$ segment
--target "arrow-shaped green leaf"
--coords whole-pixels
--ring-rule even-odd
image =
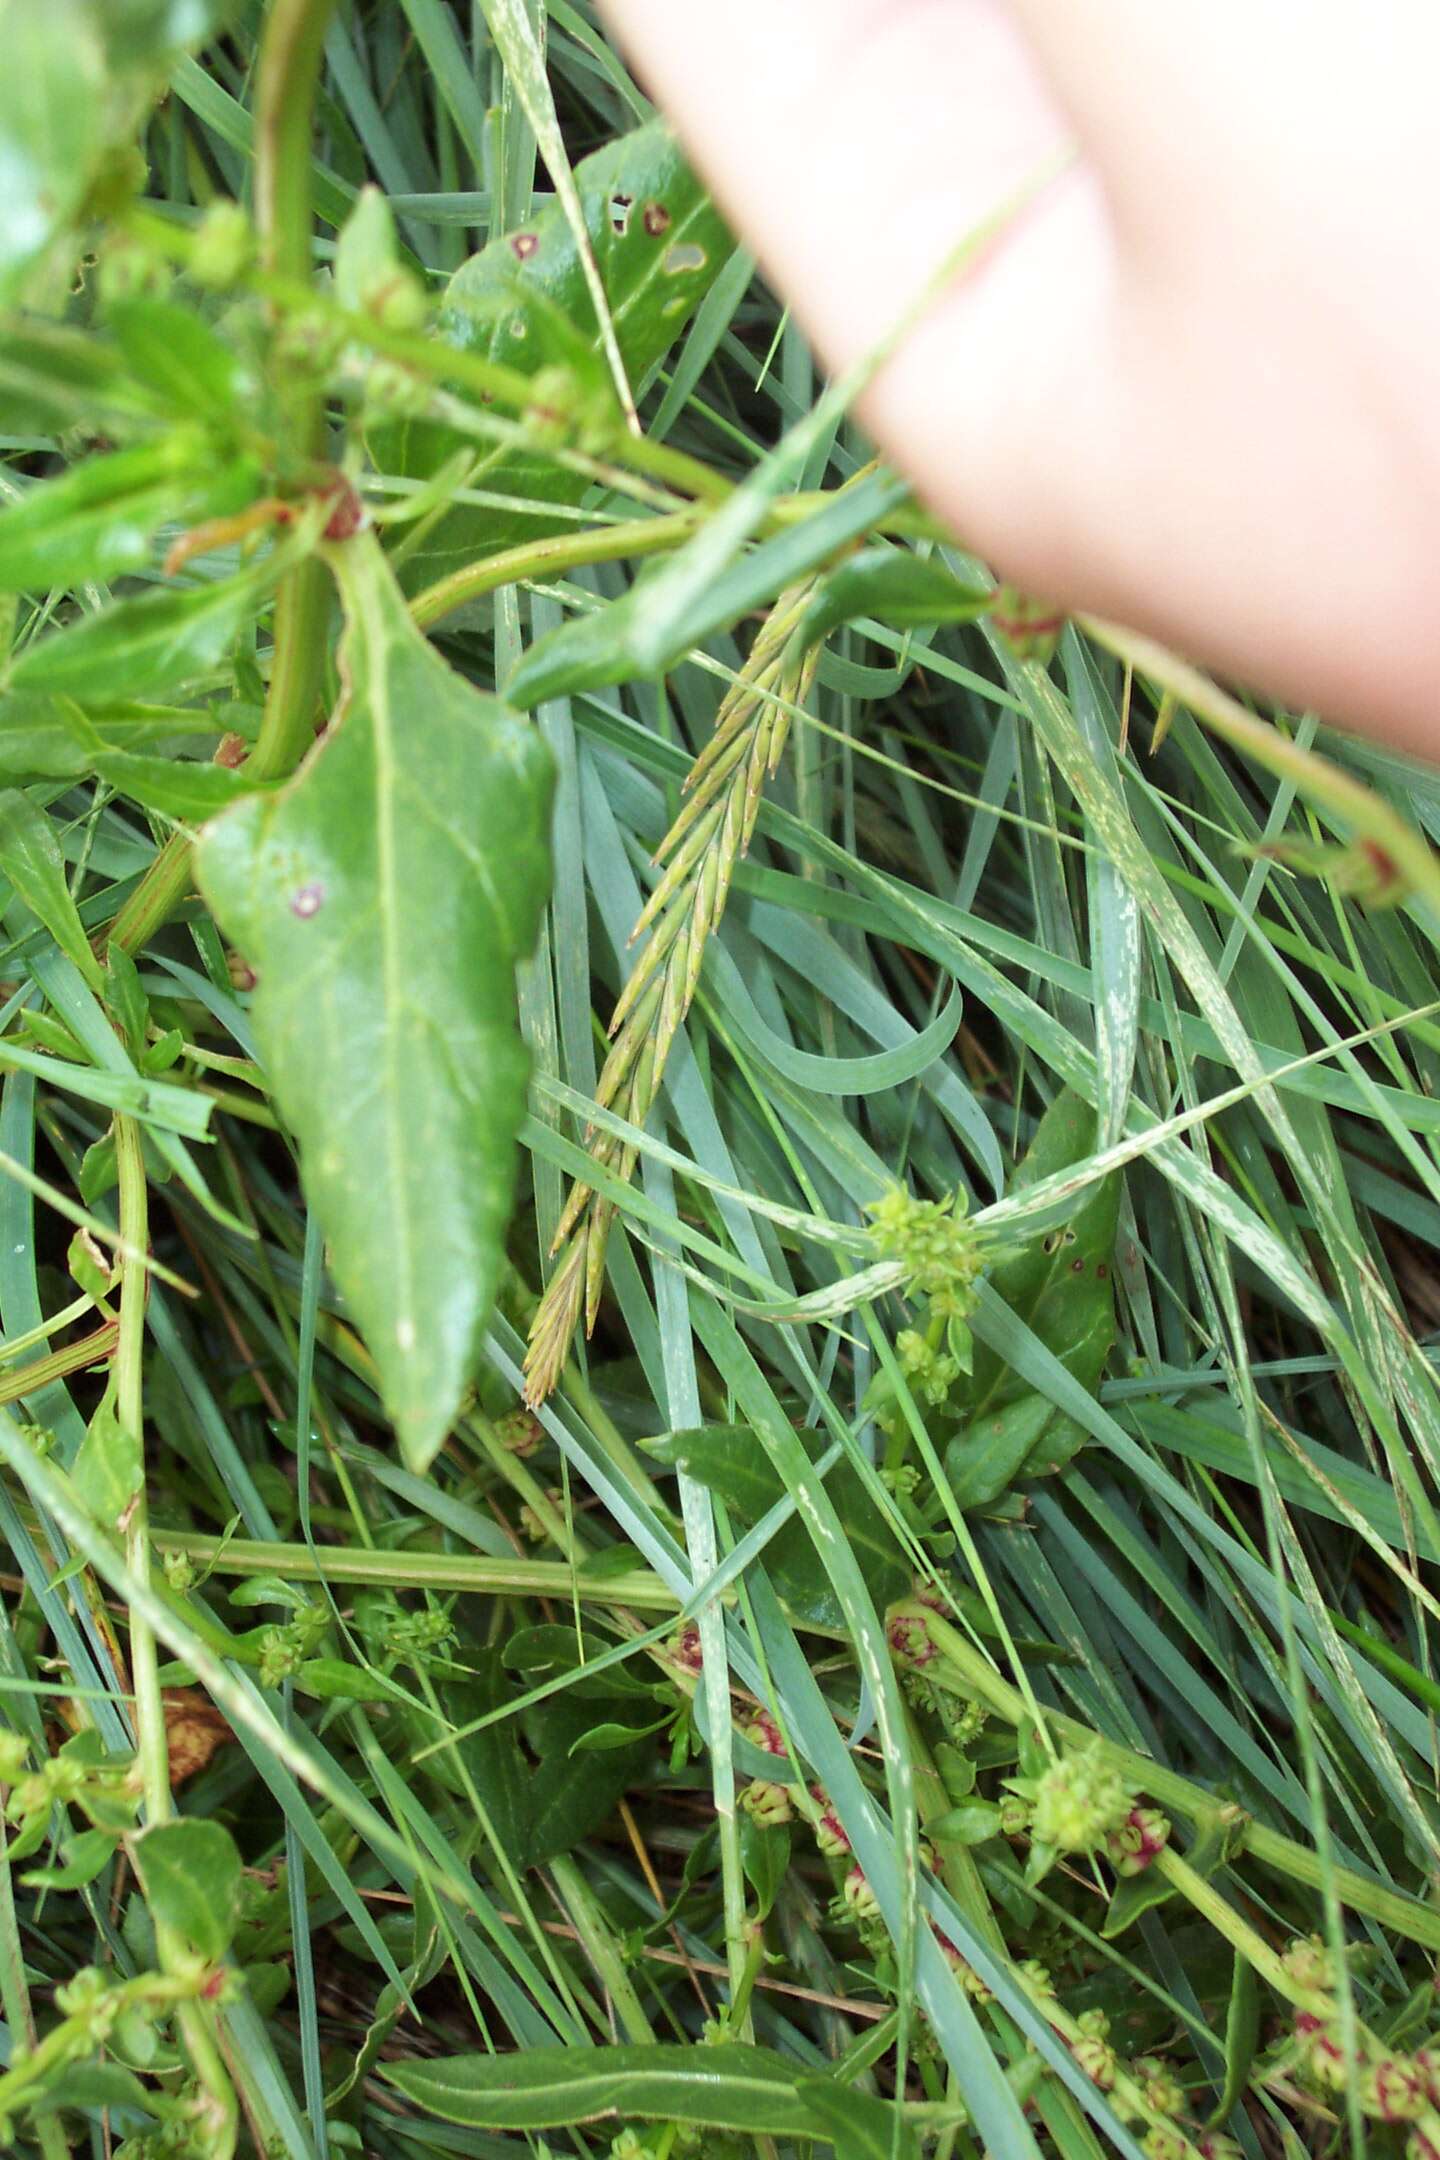
[[[533,941],[547,884],[548,758],[540,739],[501,703],[454,674],[413,625],[374,538],[362,534],[331,551],[347,621],[340,655],[345,689],[339,716],[291,783],[273,797],[250,799],[206,828],[197,854],[200,882],[218,917],[259,973],[253,1019],[277,1100],[301,1142],[304,1185],[332,1249],[335,1274],[367,1336],[407,1463],[423,1470],[441,1444],[471,1373],[497,1275],[510,1203],[527,1065],[514,1018],[514,965]]]

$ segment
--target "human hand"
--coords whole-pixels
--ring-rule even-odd
[[[1440,138],[1432,88],[1440,76],[1440,15],[1419,0],[1379,0],[1362,15],[1332,0],[805,0],[603,0],[645,84],[674,118],[698,165],[833,370],[863,354],[890,329],[965,235],[1072,142],[1081,153],[936,300],[867,390],[859,411],[877,442],[968,543],[1024,589],[1130,623],[1268,690],[1440,757],[1440,401],[1433,383],[1440,346]]]

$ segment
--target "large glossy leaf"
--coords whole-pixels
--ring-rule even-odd
[[[763,2048],[729,2042],[713,2046],[661,2043],[599,2049],[539,2048],[506,2055],[474,2054],[385,2065],[382,2074],[412,2101],[442,2118],[476,2128],[528,2130],[565,2127],[619,2116],[656,2119],[757,2136],[832,2137],[834,2131],[810,2102],[813,2079],[801,2065]],[[915,2150],[893,2120],[893,2109],[884,2102],[845,2087],[844,2098],[853,2120],[885,2124],[888,2148],[906,2156]]]
[[[331,1247],[335,1273],[368,1338],[407,1463],[423,1469],[441,1443],[469,1379],[495,1284],[510,1205],[527,1067],[514,1013],[514,966],[533,940],[548,879],[549,758],[538,736],[503,705],[454,674],[414,627],[373,536],[361,534],[332,550],[345,610],[342,711],[293,781],[275,796],[247,801],[206,829],[197,854],[201,883],[221,922],[259,973],[253,1022],[281,1110],[300,1139],[305,1187]]]
[[[621,358],[631,383],[640,381],[671,346],[688,315],[704,296],[731,250],[724,224],[683,159],[669,127],[656,122],[622,136],[574,168],[587,233],[613,320]],[[603,398],[610,394],[608,373],[598,351],[596,315],[579,250],[561,205],[555,200],[519,232],[498,237],[457,271],[446,292],[439,328],[451,343],[529,375],[560,365]],[[470,485],[515,500],[515,506],[456,506],[444,517],[406,567],[406,583],[427,583],[469,561],[563,528],[568,521],[545,513],[544,504],[577,504],[588,482],[541,450],[501,448],[485,458]],[[427,477],[464,445],[458,435],[431,423],[377,430],[372,446],[377,463],[387,470]]]
[[[785,1494],[785,1484],[758,1435],[747,1425],[712,1425],[670,1434],[647,1444],[650,1453],[720,1496],[748,1530]],[[907,1591],[912,1576],[894,1536],[849,1460],[841,1457],[826,1475],[825,1485],[876,1608],[881,1611]],[[792,1517],[766,1544],[763,1562],[779,1595],[797,1618],[830,1629],[845,1625],[841,1604],[810,1534],[798,1517]],[[824,1451],[823,1437],[812,1431],[798,1435],[813,1461]]]
[[[1077,1380],[1092,1390],[1098,1383],[1115,1334],[1113,1263],[1120,1188],[1118,1172],[1090,1187],[1066,1225],[1009,1253],[991,1270],[991,1286]],[[1085,1439],[1082,1429],[1018,1376],[986,1346],[976,1348],[970,1384],[956,1404],[963,1422],[946,1449],[945,1464],[954,1495],[961,1507],[983,1507],[996,1500],[1017,1477],[1045,1474],[1062,1468]],[[1096,1114],[1082,1099],[1066,1090],[1052,1103],[1010,1185],[1013,1194],[1085,1158],[1095,1148]]]

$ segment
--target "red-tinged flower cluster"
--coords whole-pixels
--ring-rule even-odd
[[[938,1646],[931,1635],[926,1621],[917,1613],[898,1612],[892,1615],[887,1626],[887,1637],[892,1653],[911,1668],[925,1667],[939,1656]]]
[[[1172,1824],[1159,1810],[1143,1805],[1135,1805],[1119,1827],[1108,1833],[1106,1840],[1107,1855],[1117,1874],[1123,1878],[1138,1875],[1151,1865],[1168,1843]]]
[[[763,1751],[775,1756],[784,1756],[788,1753],[775,1720],[768,1712],[762,1710],[757,1712],[744,1729],[745,1737]]]

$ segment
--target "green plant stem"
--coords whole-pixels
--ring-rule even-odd
[[[256,213],[262,265],[268,272],[309,283],[312,273],[311,155],[313,114],[326,28],[336,0],[274,0],[260,47],[256,101]],[[323,681],[328,580],[324,566],[312,557],[291,570],[282,581],[276,597],[272,670],[259,738],[247,766],[256,780],[280,779],[291,771],[308,745]],[[285,449],[299,460],[321,459],[324,451],[324,404],[309,391],[290,399]]]
[[[1286,1968],[1282,1959],[1206,1878],[1202,1876],[1168,1845],[1152,1863],[1160,1874],[1175,1887],[1197,1913],[1255,1968],[1256,1973],[1277,1993],[1297,2007],[1324,2016],[1333,2015],[1334,2007],[1328,1996],[1298,1986]]]
[[[311,275],[311,194],[312,120],[326,31],[336,0],[272,0],[259,48],[255,106],[255,205],[263,266],[274,273],[308,281]]]
[[[680,547],[697,531],[698,512],[688,510],[528,541],[466,565],[422,590],[410,603],[411,617],[423,628],[429,628],[470,601],[507,584],[527,579],[552,578],[571,568],[604,561],[634,559]],[[780,499],[772,506],[761,530],[782,529],[817,513],[831,498],[831,491],[813,491]],[[881,521],[875,530],[897,536],[912,533],[916,522],[902,510]]]
[[[178,1552],[221,1575],[273,1574],[285,1581],[324,1581],[513,1596],[527,1594],[569,1602],[573,1595],[609,1605],[664,1612],[678,1610],[679,1599],[659,1577],[642,1570],[598,1578],[592,1583],[570,1563],[415,1551],[368,1550],[327,1545],[317,1553],[302,1545],[223,1538],[201,1533],[166,1529],[154,1531],[154,1545],[162,1552]]]
[[[121,1263],[119,1332],[113,1368],[117,1422],[138,1442],[139,1482],[122,1520],[127,1562],[140,1585],[149,1589],[151,1554],[144,1455],[143,1354],[148,1280],[142,1258],[148,1245],[148,1194],[140,1128],[133,1118],[116,1119],[116,1154],[120,1228],[126,1256]],[[132,1607],[129,1617],[129,1658],[138,1754],[146,1828],[153,1828],[173,1815],[165,1706],[160,1684],[156,1638],[148,1620]],[[234,2088],[216,2043],[213,2010],[192,1999],[181,2001],[177,2015],[191,2063],[207,2098],[213,2149],[220,2160],[227,2160],[235,2146],[238,2111]],[[185,1970],[187,1945],[170,1929],[156,1922],[156,1942],[162,1966],[171,1973]]]
[[[176,832],[164,843],[109,927],[108,940],[128,953],[140,952],[186,897],[190,889],[192,845],[188,837]]]
[[[409,605],[412,618],[426,629],[463,605],[497,588],[528,578],[551,577],[583,564],[640,557],[678,547],[698,529],[694,512],[681,512],[559,535],[517,545],[465,566],[421,591]]]
[[[731,2030],[736,2035],[749,2037],[750,2006],[755,1986],[766,1960],[764,1927],[757,1919],[745,1922],[742,1934],[743,1957],[738,1975],[734,1981],[729,2013]]]
[[[137,1256],[146,1250],[148,1197],[139,1125],[129,1116],[116,1119],[115,1138],[121,1236],[130,1256],[121,1261],[119,1330],[113,1366],[116,1416],[120,1425],[136,1441],[140,1468],[138,1486],[122,1520],[127,1560],[140,1582],[149,1585],[150,1548],[143,1448],[143,1351],[147,1286],[145,1271]],[[145,1818],[150,1826],[168,1819],[172,1811],[164,1704],[159,1682],[156,1641],[148,1623],[132,1612],[130,1628],[130,1662]]]
[[[0,1999],[14,2047],[36,2048],[36,2029],[24,1972],[23,1953],[13,1893],[12,1874],[6,1846],[5,1824],[0,1816]],[[65,2160],[70,2148],[58,2117],[42,2114],[32,2125],[44,2160]]]
[[[1295,743],[1276,726],[1253,715],[1204,674],[1150,638],[1097,617],[1082,615],[1075,619],[1085,635],[1155,683],[1225,741],[1295,787],[1299,793],[1353,828],[1355,835],[1378,851],[1377,869],[1393,876],[1399,899],[1410,891],[1440,909],[1440,862],[1426,840],[1376,792],[1322,756]]]
[[[1250,1818],[1243,1818],[1236,1831],[1245,1852],[1277,1872],[1313,1888],[1323,1888],[1328,1875],[1342,1904],[1413,1940],[1440,1950],[1440,1912],[1400,1892],[1392,1891],[1345,1867],[1324,1868],[1314,1851]],[[1030,1717],[1022,1695],[944,1619],[920,1603],[901,1603],[889,1615],[926,1626],[942,1656],[922,1667],[927,1679],[966,1698],[977,1698],[1008,1723],[1018,1727]],[[1215,1822],[1223,1810],[1214,1796],[1181,1775],[1063,1714],[1048,1709],[1045,1718],[1052,1733],[1079,1747],[1097,1743],[1102,1754],[1132,1783],[1164,1806],[1206,1825]]]
[[[607,1917],[572,1856],[563,1854],[551,1860],[548,1868],[557,1891],[574,1925],[582,1946],[629,2041],[640,2044],[654,2041],[654,2030],[637,1993]]]

